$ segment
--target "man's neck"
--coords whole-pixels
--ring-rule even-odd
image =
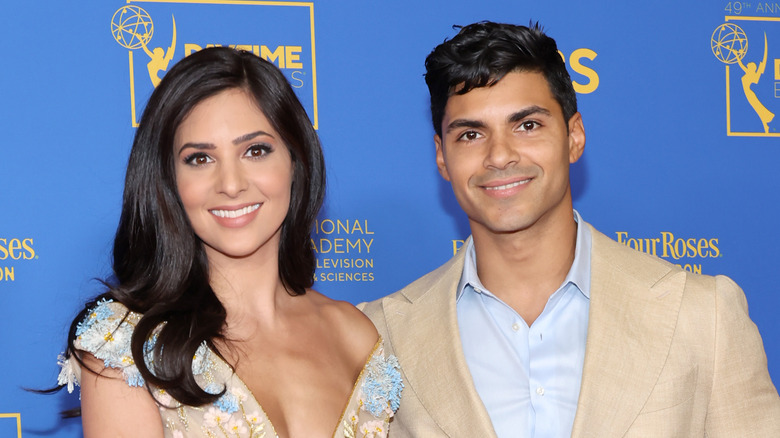
[[[530,326],[542,312],[549,298],[563,282],[572,265],[575,255],[577,224],[574,220],[572,210],[568,208],[568,214],[559,213],[557,217],[544,218],[527,229],[505,234],[496,234],[482,228],[472,226],[472,230],[478,275],[481,282],[488,290],[516,311]]]

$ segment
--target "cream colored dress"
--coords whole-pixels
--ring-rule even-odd
[[[252,393],[225,362],[204,344],[197,351],[192,364],[193,372],[198,383],[206,392],[218,394],[224,389],[224,393],[215,403],[196,407],[180,404],[163,390],[152,387],[161,415],[166,437],[272,438],[277,436],[272,424]],[[384,357],[383,340],[379,338],[355,384],[350,398],[332,436],[353,438],[357,437],[378,438],[387,436],[389,423],[399,405],[403,385],[395,356]],[[133,361],[129,346],[133,330],[142,315],[129,311],[122,304],[106,300],[98,304],[78,327],[74,344],[76,349],[86,351],[103,360],[106,366],[121,370],[129,386],[143,387],[145,383]],[[68,386],[70,392],[79,384],[81,370],[77,361],[70,357],[59,356],[60,367],[59,384]],[[152,346],[156,339],[154,334],[146,346]],[[146,363],[153,360],[149,352]]]

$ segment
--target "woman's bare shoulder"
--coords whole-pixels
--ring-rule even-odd
[[[330,298],[314,290],[306,292],[311,295],[313,300],[320,309],[327,322],[346,344],[349,350],[355,353],[357,357],[364,359],[378,341],[379,334],[370,319],[351,303]]]
[[[87,352],[81,351],[80,355],[86,368],[81,372],[81,401],[82,423],[85,437],[112,436],[128,436],[163,437],[162,420],[156,403],[145,387],[132,387],[127,385],[120,370],[104,366],[104,361]]]

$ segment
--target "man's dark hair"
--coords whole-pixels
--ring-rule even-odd
[[[506,74],[514,71],[539,72],[543,74],[555,99],[561,107],[566,122],[577,112],[576,95],[564,62],[553,39],[545,35],[538,22],[530,27],[484,21],[462,27],[456,36],[437,46],[427,57],[425,63],[426,70],[425,79],[430,92],[432,120],[436,133],[441,136],[445,105],[452,94],[464,94],[475,88],[491,86],[501,80]]]

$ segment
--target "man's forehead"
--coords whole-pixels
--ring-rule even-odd
[[[479,76],[458,82],[450,87],[449,96],[450,98],[454,95],[462,95],[476,89],[494,86],[504,78],[512,73],[537,73],[543,76],[540,69],[518,67],[508,71],[492,74],[487,78]],[[467,86],[468,88],[464,93],[463,91]]]
[[[520,72],[512,72],[489,84],[483,86],[473,87],[464,92],[465,82],[457,85],[458,89],[450,93],[445,106],[445,117],[455,106],[460,107],[464,105],[476,105],[480,106],[493,103],[497,104],[513,102],[520,105],[524,102],[539,104],[539,102],[551,102],[555,106],[560,107],[552,92],[546,79],[540,72],[534,72],[524,71]]]

